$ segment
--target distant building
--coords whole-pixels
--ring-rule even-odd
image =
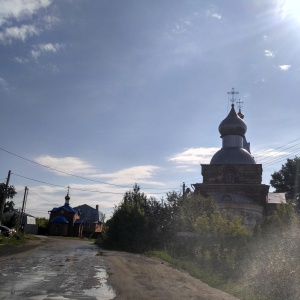
[[[80,219],[76,219],[75,226],[79,228],[78,229],[79,237],[96,237],[102,232],[103,226],[104,217],[103,213],[99,211],[99,207],[100,206],[96,205],[96,209],[86,204],[84,204],[73,208],[76,210],[80,212]]]
[[[11,211],[4,213],[4,214],[6,221],[11,222],[13,218],[18,224],[16,225],[20,225],[20,229],[26,234],[37,234],[38,232],[38,226],[36,223],[36,218],[33,216],[26,213],[23,213],[23,215],[18,211]]]
[[[279,201],[275,196],[269,193],[269,186],[262,183],[262,165],[256,163],[250,152],[250,143],[247,142],[245,135],[247,127],[243,120],[244,116],[239,108],[239,113],[236,113],[234,105],[235,100],[233,95],[238,94],[233,89],[230,93],[232,96],[232,102],[231,109],[228,115],[219,125],[219,130],[222,141],[222,148],[213,155],[209,164],[201,164],[202,169],[203,183],[196,183],[192,185],[195,192],[205,196],[210,196],[214,198],[222,209],[224,209],[232,216],[237,215],[242,217],[245,225],[252,227],[261,219],[263,215],[267,215]],[[280,202],[285,203],[285,199],[281,194]]]
[[[54,208],[50,211],[49,224],[49,233],[50,235],[59,236],[77,236],[79,232],[76,232],[76,228],[74,225],[76,221],[80,218],[80,215],[78,211],[72,208],[69,204],[70,197],[69,196],[69,191],[68,193],[65,197],[65,204],[62,206],[55,208]]]
[[[54,208],[50,211],[49,224],[49,234],[57,236],[65,236],[88,237],[96,237],[102,232],[104,215],[99,211],[99,207],[97,204],[95,208],[85,204],[72,208],[69,203],[70,199],[69,192],[68,192],[65,198],[65,202],[63,206],[58,207]]]

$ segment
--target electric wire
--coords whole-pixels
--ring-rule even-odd
[[[118,187],[127,188],[132,188],[132,186],[122,185],[114,184],[96,180],[89,178],[83,176],[77,175],[67,172],[48,166],[42,164],[34,161],[30,159],[24,157],[7,150],[0,147],[0,150],[5,152],[9,154],[24,160],[43,167],[51,170],[57,172],[73,177],[74,177],[97,183],[109,185]],[[152,190],[150,189],[157,190],[169,190],[166,188],[164,189],[147,187],[143,187],[143,189],[147,189]]]
[[[69,187],[70,189],[77,190],[85,192],[91,192],[105,194],[111,194],[122,195],[125,193],[123,192],[114,192],[104,191],[94,190],[82,189],[70,186],[64,186],[47,182],[32,178],[18,174],[12,172],[11,174],[31,181],[38,182],[43,184],[57,187],[66,189]],[[156,193],[152,193],[152,192],[148,194],[165,194],[164,192]]]
[[[53,205],[57,205],[57,206],[60,204],[56,204],[49,201],[35,192],[31,189],[29,187],[28,191],[29,189],[30,193],[32,193],[44,200]]]

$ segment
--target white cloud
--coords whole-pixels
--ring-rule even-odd
[[[54,16],[48,16],[50,15],[46,16],[43,19],[46,25],[45,25],[47,29],[50,29],[54,26],[52,25],[55,25],[59,23],[59,19],[58,18]]]
[[[48,7],[52,2],[52,0],[1,0],[0,21],[0,25],[10,22],[11,17],[12,18],[18,20],[25,17],[29,17],[31,16],[39,10]]]
[[[87,162],[75,157],[68,157],[58,158],[44,155],[39,157],[35,159],[36,162],[50,168],[49,170],[61,176],[66,176],[70,174],[78,176],[88,176],[92,180],[97,180],[97,178],[105,178],[107,184],[126,185],[134,185],[134,183],[143,184],[149,184],[162,185],[162,183],[151,180],[160,168],[160,167],[148,165],[142,166],[136,166],[120,170],[115,172],[109,173],[97,173],[96,169],[91,165]]]
[[[61,44],[55,43],[57,44],[48,43],[46,44],[42,44],[38,45],[38,48],[43,52],[51,52],[56,53],[62,46]]]
[[[220,148],[207,148],[202,147],[198,148],[190,148],[180,153],[176,154],[169,159],[169,161],[172,161],[178,164],[192,164],[209,163],[212,157],[219,149]]]
[[[157,171],[161,169],[160,167],[148,165],[144,165],[146,166],[137,166],[124,169],[118,171],[113,173],[109,173],[97,175],[96,177],[103,178],[111,178],[107,182],[111,184],[126,185],[132,185],[135,183],[141,184],[145,184],[164,185],[160,182],[156,182],[151,180],[157,172]]]
[[[21,64],[26,63],[30,62],[29,61],[27,58],[17,57],[15,57],[14,60],[19,63]]]
[[[254,152],[256,161],[259,163],[270,161],[271,161],[275,159],[288,154],[288,152],[284,151],[278,151],[274,149],[266,149],[257,151]]]
[[[31,51],[31,54],[33,58],[37,59],[41,54],[46,53],[55,53],[59,51],[63,46],[62,44],[54,43],[56,44],[48,43],[46,44],[40,44],[34,47],[34,50]]]
[[[76,175],[93,174],[95,173],[95,170],[93,166],[86,162],[78,158],[74,157],[67,157],[59,158],[48,156],[40,156],[34,160],[36,161],[36,162],[43,165],[44,165],[56,170],[50,170],[61,176],[65,176],[68,175],[61,172],[63,172]]]
[[[279,68],[284,71],[288,71],[286,70],[290,69],[291,65],[280,65]]]
[[[220,20],[222,17],[221,15],[213,11],[209,10],[207,10],[207,16],[213,18]]]
[[[0,42],[7,43],[11,43],[13,39],[14,40],[21,40],[24,42],[28,37],[39,34],[39,31],[35,26],[31,25],[23,25],[20,27],[11,27],[7,28],[2,32],[0,32]]]
[[[264,50],[264,55],[267,57],[273,57],[271,58],[275,57],[275,52],[274,52],[270,50]]]
[[[0,88],[7,92],[8,90],[9,92],[9,86],[7,82],[4,78],[0,77]]]

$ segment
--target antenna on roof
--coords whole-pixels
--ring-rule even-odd
[[[240,93],[238,92],[236,92],[233,87],[232,90],[229,92],[227,92],[228,96],[229,94],[230,100],[232,103],[233,105],[236,100],[235,94],[236,95]]]

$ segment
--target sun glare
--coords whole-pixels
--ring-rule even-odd
[[[280,15],[282,19],[291,19],[295,20],[300,23],[300,1],[298,0],[278,0],[277,3],[277,10]]]

